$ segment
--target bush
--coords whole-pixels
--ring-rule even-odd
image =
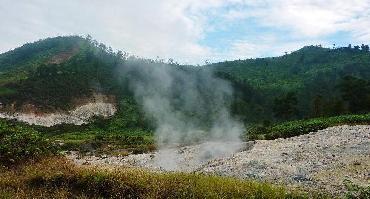
[[[8,166],[13,165],[17,163],[31,159],[35,159],[43,155],[50,154],[56,152],[56,146],[52,144],[47,140],[41,136],[42,135],[33,129],[14,124],[8,123],[9,122],[0,121],[0,164],[4,166]]]
[[[325,118],[317,118],[306,120],[302,120],[286,122],[282,123],[269,127],[262,127],[258,126],[250,128],[248,132],[249,134],[248,139],[269,139],[286,138],[305,134],[327,128],[333,126],[347,124],[351,125],[360,124],[370,124],[370,114],[365,114],[363,115],[347,115]]]

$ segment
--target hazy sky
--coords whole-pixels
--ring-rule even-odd
[[[370,44],[370,0],[219,0],[70,0],[0,0],[0,52],[4,52],[25,43],[52,36],[73,34],[84,35],[90,34],[94,38],[116,49],[123,50],[142,57],[154,58],[158,56],[165,59],[172,58],[183,63],[202,63],[206,60],[213,62],[218,61],[280,55],[285,51],[295,50],[305,45],[318,44],[330,46],[334,43],[341,47],[351,44]]]

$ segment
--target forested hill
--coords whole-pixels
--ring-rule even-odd
[[[217,76],[229,80],[234,88],[234,98],[232,104],[232,113],[247,123],[253,122],[264,123],[302,118],[353,113],[368,112],[370,108],[370,53],[367,45],[332,49],[310,46],[280,57],[229,61],[207,65],[202,67],[181,66],[171,61],[164,63],[160,60],[142,59],[120,51],[115,52],[110,48],[88,37],[69,36],[63,37],[49,38],[25,45],[0,55],[0,103],[3,111],[16,110],[20,111],[25,104],[33,104],[38,110],[47,111],[63,110],[72,108],[76,99],[87,98],[97,92],[113,96],[119,109],[117,116],[119,123],[125,126],[136,127],[147,126],[147,121],[142,119],[141,109],[136,103],[127,83],[127,78],[117,72],[117,67],[124,67],[130,65],[147,65],[153,67],[157,65],[164,65],[186,71],[195,75],[201,70],[213,69]],[[146,78],[138,69],[130,72],[129,77]]]
[[[67,109],[70,108],[72,100],[89,96],[95,90],[101,87],[107,87],[111,86],[111,80],[107,79],[114,74],[113,69],[120,58],[104,45],[91,40],[90,38],[86,39],[76,36],[62,37],[50,38],[33,43],[27,44],[6,53],[0,55],[0,91],[1,103],[6,107],[12,104],[12,107],[20,108],[25,104],[32,104],[43,110]],[[109,88],[105,89],[110,92]]]
[[[243,60],[227,61],[210,65],[216,68],[216,70],[228,73],[239,80],[247,81],[255,87],[268,90],[275,89],[279,90],[284,89],[290,90],[291,89],[304,88],[306,82],[318,80],[321,78],[332,80],[343,75],[352,75],[363,78],[370,78],[370,73],[369,69],[370,59],[369,47],[365,45],[362,48],[358,46],[332,49],[315,46],[306,46],[299,50],[280,57],[262,58]]]
[[[246,112],[254,112],[249,115],[250,119],[254,116],[261,120],[265,119],[270,120],[271,117],[284,120],[289,119],[313,117],[342,114],[354,112],[368,112],[370,109],[370,89],[369,85],[370,75],[370,54],[368,45],[354,46],[349,46],[335,49],[323,48],[319,46],[307,46],[297,51],[278,57],[262,58],[243,60],[227,61],[208,65],[216,70],[219,75],[226,77],[240,85],[247,86],[251,88],[255,93],[256,98],[252,98],[249,105],[248,100],[242,101],[236,106],[235,111]],[[247,110],[250,109],[256,109],[253,111]]]

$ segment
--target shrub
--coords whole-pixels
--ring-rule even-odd
[[[259,126],[251,127],[248,132],[249,134],[248,139],[269,139],[286,138],[305,134],[327,128],[333,126],[347,124],[351,125],[358,124],[370,124],[370,114],[365,114],[363,115],[347,115],[325,118],[316,118],[307,120],[303,120],[291,121],[282,123],[269,127],[261,127]]]
[[[0,121],[0,164],[4,166],[8,166],[13,165],[19,162],[37,158],[43,155],[50,154],[56,152],[56,146],[51,143],[42,136],[36,131],[30,128],[24,127],[20,125],[8,123],[9,122]]]

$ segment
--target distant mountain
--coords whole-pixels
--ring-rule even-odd
[[[164,65],[197,74],[197,71],[213,69],[215,75],[231,82],[234,89],[234,97],[232,104],[232,113],[247,123],[251,122],[268,123],[276,121],[358,112],[368,112],[370,108],[370,54],[367,46],[331,49],[314,46],[308,46],[284,56],[276,57],[229,61],[206,65],[202,67],[182,66],[175,63],[164,63],[160,61],[138,58],[119,51],[115,52],[109,47],[97,42],[89,37],[69,36],[50,38],[27,44],[13,50],[0,55],[0,101],[2,111],[21,111],[32,105],[33,111],[44,112],[51,112],[59,110],[68,110],[86,101],[91,100],[96,93],[105,95],[118,106],[118,114],[125,126],[147,126],[146,122],[141,113],[140,107],[136,104],[131,90],[124,75],[134,76],[138,78],[145,78],[139,69],[123,75],[119,73],[118,68],[133,65],[146,65],[154,67],[158,64]]]

